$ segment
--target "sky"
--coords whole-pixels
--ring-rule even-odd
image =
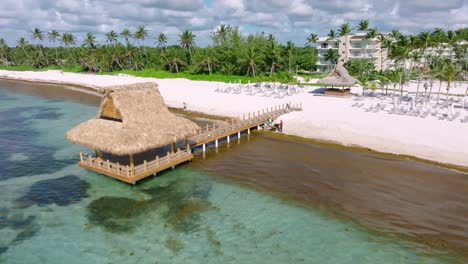
[[[237,25],[243,34],[264,32],[268,34],[272,33],[282,43],[292,39],[298,46],[303,46],[309,33],[314,33],[324,37],[331,29],[336,29],[342,24],[348,22],[354,27],[362,20],[369,20],[372,27],[376,27],[381,32],[388,32],[393,29],[398,29],[404,33],[417,33],[439,27],[446,29],[456,29],[468,26],[468,0],[1,0],[2,6],[0,10],[0,38],[4,38],[9,45],[15,45],[19,37],[25,37],[31,44],[31,30],[36,27],[45,32],[55,29],[60,32],[70,32],[78,38],[77,44],[81,44],[86,32],[92,32],[100,43],[105,43],[104,33],[113,30],[120,32],[126,27],[133,32],[138,25],[145,25],[149,32],[145,45],[154,45],[155,36],[162,32],[168,36],[169,44],[177,43],[180,33],[185,30],[191,30],[196,36],[196,45],[205,46],[211,43],[210,33],[222,24]]]

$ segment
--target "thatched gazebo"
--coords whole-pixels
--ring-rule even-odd
[[[357,79],[349,75],[345,67],[341,65],[337,65],[329,74],[328,76],[318,81],[318,83],[325,86],[325,94],[332,95],[339,95],[341,96],[350,94],[350,87],[360,82]]]
[[[77,126],[66,133],[66,138],[73,143],[85,146],[95,150],[96,156],[80,154],[80,161],[79,165],[88,169],[132,183],[163,169],[163,167],[171,167],[182,159],[188,160],[193,157],[189,148],[175,152],[175,144],[196,133],[200,129],[198,125],[189,120],[175,115],[169,111],[164,102],[155,83],[149,82],[119,86],[113,86],[103,90],[104,95],[97,113],[95,117]],[[171,152],[165,152],[169,145]],[[159,157],[161,153],[166,156]]]

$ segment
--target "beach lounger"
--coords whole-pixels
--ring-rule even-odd
[[[464,116],[466,117],[462,119],[459,121],[462,123],[468,123],[468,116]]]
[[[448,117],[448,121],[453,121],[460,116],[460,112],[457,112],[454,114],[449,118]]]

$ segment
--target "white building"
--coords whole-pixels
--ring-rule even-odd
[[[376,39],[367,39],[365,33],[357,33],[349,35],[346,37],[339,37],[334,39],[330,39],[327,37],[320,37],[317,42],[318,57],[317,64],[317,70],[322,72],[325,71],[329,71],[334,67],[333,63],[325,59],[327,51],[330,49],[336,50],[339,55],[338,63],[343,63],[353,59],[369,59],[373,61],[376,70],[387,69],[389,64],[387,57],[388,51],[385,49],[381,50],[380,45]]]

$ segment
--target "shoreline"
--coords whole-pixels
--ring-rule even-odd
[[[128,76],[106,76],[65,73],[58,71],[36,72],[18,72],[0,71],[0,80],[36,84],[60,86],[70,90],[98,95],[97,91],[107,86],[150,81],[156,82],[167,105],[175,111],[180,111],[185,101],[188,106],[186,113],[196,116],[200,115],[217,120],[224,120],[230,116],[235,116],[291,101],[295,102],[299,99],[303,104],[304,111],[291,113],[280,118],[285,122],[284,135],[292,136],[290,139],[302,141],[302,139],[349,148],[354,148],[416,160],[466,172],[468,171],[468,143],[464,137],[468,132],[468,125],[434,120],[415,119],[407,116],[399,116],[384,114],[370,114],[351,107],[352,98],[334,98],[312,95],[313,91],[283,99],[278,99],[219,93],[213,91],[218,87],[225,84],[217,82],[197,81],[192,81],[185,79],[164,79],[144,78]],[[388,130],[378,125],[384,126],[391,121]],[[360,92],[355,87],[353,92]],[[443,129],[447,130],[445,136]]]

